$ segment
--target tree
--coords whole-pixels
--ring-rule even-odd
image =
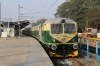
[[[57,17],[58,14],[59,16],[60,17],[67,17],[66,13],[67,13],[69,12],[65,10],[68,9],[69,9],[68,6],[69,3],[68,2],[64,2],[64,3],[59,6],[58,5],[57,13],[53,14]]]
[[[85,26],[90,27],[97,27],[99,23],[100,26],[99,22],[100,20],[100,16],[99,18],[100,14],[100,1],[98,0],[69,0],[71,1],[67,1],[63,3],[59,6],[58,5],[57,13],[56,11],[55,16],[58,15],[60,17],[67,17],[65,18],[70,17],[68,18],[72,19],[77,22],[78,26],[78,27],[83,28],[87,27]],[[67,11],[66,13],[66,9],[70,9]]]
[[[32,27],[36,26],[36,23],[32,23]]]
[[[100,8],[98,7],[93,7],[89,9],[88,10],[86,14],[87,18],[88,18],[89,26],[90,27],[98,28],[96,27],[99,25],[100,25],[99,21],[100,23]]]
[[[41,19],[37,21],[37,25],[42,23],[46,21],[46,19]]]
[[[46,19],[40,19],[39,21],[38,19],[36,23],[32,23],[32,27],[36,26],[46,21]]]

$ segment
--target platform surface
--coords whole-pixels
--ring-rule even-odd
[[[4,39],[0,38],[0,66],[54,66],[52,62],[42,47],[37,40],[31,37],[22,37],[18,38],[10,38]]]

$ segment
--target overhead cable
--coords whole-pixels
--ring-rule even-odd
[[[34,10],[29,9],[24,7],[20,7],[27,10],[33,11],[37,13],[40,13]]]
[[[50,7],[41,17],[46,14],[49,10],[58,0],[56,0]]]
[[[46,1],[46,2],[40,11],[42,11],[48,2],[49,0]]]

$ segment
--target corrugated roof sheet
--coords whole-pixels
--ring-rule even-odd
[[[31,23],[27,20],[25,20],[23,21],[11,22],[9,22],[10,27],[11,25],[15,25],[16,30],[17,29],[20,23],[20,27],[23,28]],[[2,21],[1,26],[9,25],[8,24],[8,22],[6,22]]]

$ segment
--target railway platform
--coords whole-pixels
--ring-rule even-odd
[[[52,62],[48,56],[45,51],[42,47],[37,40],[31,37],[22,37],[18,38],[10,38],[4,39],[0,38],[0,66],[54,66]]]

